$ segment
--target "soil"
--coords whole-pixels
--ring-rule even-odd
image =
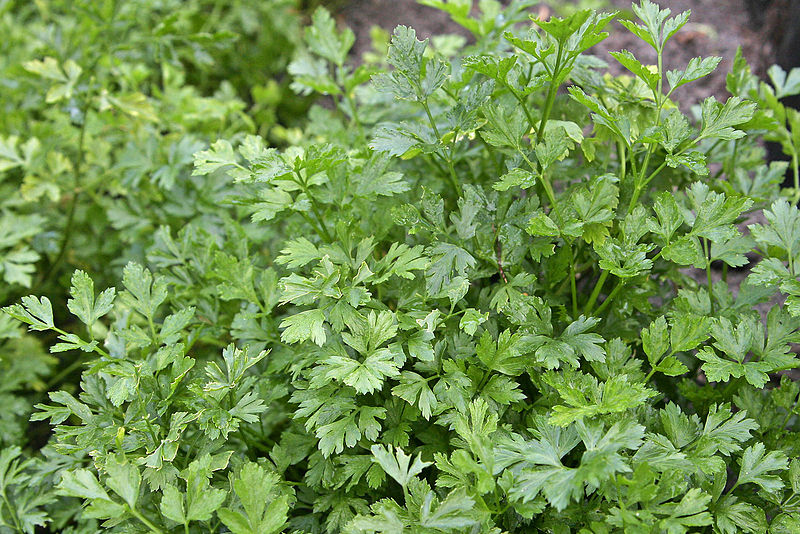
[[[668,45],[665,55],[666,69],[683,68],[692,57],[717,55],[723,58],[716,72],[706,78],[685,86],[676,91],[676,99],[690,106],[713,94],[718,99],[728,98],[725,88],[726,73],[730,70],[737,47],[741,45],[746,58],[756,73],[763,74],[776,57],[773,42],[774,25],[751,16],[747,8],[747,0],[660,0],[659,4],[672,10],[673,14],[691,9],[690,20]],[[469,37],[469,33],[456,24],[442,11],[418,4],[415,0],[350,0],[339,12],[340,20],[354,30],[357,37],[353,53],[357,59],[371,48],[370,29],[377,25],[390,32],[400,23],[415,28],[420,38],[446,33],[453,33]],[[624,70],[607,52],[627,48],[645,63],[655,63],[655,53],[644,43],[615,22],[610,37],[592,50],[595,54],[606,59],[612,72],[620,73]],[[631,15],[630,0],[606,0],[606,11],[615,10]],[[533,7],[532,12],[547,15],[558,2],[552,2]]]

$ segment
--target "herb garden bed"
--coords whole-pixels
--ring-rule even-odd
[[[437,6],[471,37],[419,39],[414,29],[400,25],[357,63],[351,52],[356,36],[321,7],[305,18],[294,2],[85,1],[0,4],[0,84],[8,94],[0,106],[0,296],[6,305],[0,319],[0,400],[0,528],[1,532],[302,533],[790,533],[800,531],[800,383],[794,379],[800,335],[800,223],[798,175],[800,115],[780,101],[800,92],[800,72],[771,68],[762,82],[739,51],[730,62],[724,94],[686,101],[721,62],[716,56],[678,61],[672,53],[690,18],[642,0],[627,18],[580,9],[562,17],[537,18],[527,2],[424,2]],[[645,43],[597,57],[608,32]],[[765,163],[764,139],[779,143],[791,161]],[[787,170],[794,186],[781,186]]]

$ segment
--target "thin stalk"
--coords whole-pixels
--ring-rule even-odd
[[[351,118],[350,116],[351,123],[356,125],[360,133],[363,135],[363,129],[362,124],[358,116],[357,108],[352,94],[347,89],[345,86],[344,73],[344,68],[343,64],[337,64],[335,73],[337,84],[341,89],[343,97],[346,101],[352,113]]]
[[[709,295],[710,303],[711,314],[714,315],[714,301],[712,291],[713,283],[712,285],[712,280],[711,261],[709,251],[708,240],[703,238],[703,246],[706,263],[707,283]]]
[[[76,360],[65,368],[55,376],[51,380],[47,382],[46,389],[51,390],[55,385],[59,384],[61,380],[70,374],[76,369],[85,363],[81,360],[80,355]]]
[[[86,130],[94,89],[90,78],[89,85],[83,104],[83,121],[79,132],[77,157],[73,169],[73,184],[74,192],[65,227],[65,231],[56,257],[43,276],[39,285],[43,285],[48,280],[64,257],[72,234],[71,228],[74,221],[78,198],[80,197],[80,178],[84,161],[84,151]],[[121,2],[114,1],[110,18],[106,23],[105,31],[109,30],[115,21]],[[93,72],[95,68],[104,55],[97,54],[85,72]]]
[[[483,137],[478,134],[477,138],[484,146],[486,149],[486,153],[490,155],[495,167],[495,171],[498,177],[502,175],[503,171],[501,162],[497,158],[494,149],[490,147]]]
[[[522,95],[516,92],[510,85],[506,85],[511,93],[516,99],[522,108],[530,125],[532,129],[536,130],[536,125],[535,120],[531,114],[526,102]]]
[[[480,393],[485,386],[488,381],[489,377],[490,379],[491,372],[487,369],[484,373],[479,383],[476,388],[476,393]]]
[[[800,163],[798,160],[798,152],[795,150],[792,155],[792,163],[794,182],[795,193],[793,201],[793,204],[797,204],[800,199]]]
[[[294,173],[298,179],[292,180],[299,185],[310,201],[312,210],[318,222],[318,227],[314,226],[320,236],[329,243],[333,241],[333,240],[324,223],[324,220],[317,202],[314,196],[310,194],[307,184],[303,179],[299,171],[295,171]]]
[[[133,507],[130,507],[129,509],[132,515],[141,522],[155,534],[164,534],[162,530],[160,529],[153,523],[137,510]]]
[[[460,196],[462,191],[454,169],[452,158],[448,157],[446,158],[442,158],[446,160],[448,166],[450,179],[457,194]],[[421,102],[435,135],[440,142],[442,138],[432,114],[428,103],[426,99]]]
[[[595,285],[588,301],[584,308],[584,315],[590,316],[601,291],[609,275],[609,271],[602,271]]]
[[[148,315],[147,318],[149,328],[153,341],[154,344],[158,344],[159,337],[156,331],[155,326],[152,315]]]
[[[646,172],[650,157],[654,150],[654,144],[650,144],[642,164],[640,171],[640,175],[638,179],[636,179],[634,186],[634,191],[628,206],[627,213],[630,213],[638,200],[639,197],[644,186],[644,173]]]
[[[578,311],[577,294],[576,283],[575,260],[575,254],[573,249],[572,244],[569,245],[571,258],[570,265],[570,284],[572,303],[572,311],[573,319],[578,318]]]
[[[303,212],[299,212],[300,214],[319,236],[323,237],[323,231],[317,224],[315,220],[310,217],[307,213]]]
[[[728,175],[729,179],[734,176],[737,162],[739,139],[735,139],[733,146],[733,151],[730,159],[729,160],[729,167],[726,174]]]
[[[307,194],[311,200],[311,206],[314,213],[319,223],[322,233],[322,237],[329,243],[333,241],[331,236],[326,227],[318,205],[315,198],[311,195],[307,193]]]
[[[791,409],[787,410],[787,413],[781,425],[781,429],[784,429],[788,423],[791,418],[793,414],[794,409],[800,401],[800,394],[798,394],[798,396],[795,402],[793,407]]]
[[[541,170],[538,165],[534,165],[530,160],[522,151],[521,151],[519,152],[532,171],[536,172],[540,175],[541,182],[550,202],[551,207],[555,209],[557,205],[552,186],[549,180]]]
[[[662,167],[659,168],[655,171],[645,180],[644,176],[647,171],[649,161],[655,149],[655,144],[651,143],[648,148],[638,178],[635,183],[632,197],[628,207],[627,213],[630,213],[638,200],[643,188]],[[657,105],[655,125],[656,129],[660,125],[661,113],[665,99],[663,92],[663,50],[657,50],[658,74],[659,75],[657,89],[654,95],[654,99]]]
[[[655,373],[657,366],[665,359],[673,355],[675,351],[673,351],[659,359],[651,368],[650,372],[646,375],[644,382],[646,385]]]
[[[360,132],[363,132],[363,127],[361,122],[359,118],[357,108],[354,99],[350,93],[345,92],[345,97],[352,112],[352,122],[356,125]]]
[[[555,99],[556,94],[559,86],[556,82],[556,78],[560,72],[563,50],[563,45],[559,44],[554,68],[551,73],[544,62],[543,65],[551,75],[551,82],[548,91],[540,122],[536,132],[536,144],[542,143],[544,134],[544,128],[549,118]],[[523,154],[524,159],[541,178],[541,183],[554,210],[557,206],[552,185],[546,176],[540,164],[534,168],[527,157]]]
[[[556,78],[558,75],[560,70],[563,51],[563,46],[559,44],[557,54],[555,66],[552,73],[552,77],[542,114],[542,116],[539,127],[537,131],[537,136],[536,140],[537,144],[542,141],[544,133],[544,127],[552,110],[557,90],[559,86],[556,82]]]
[[[48,280],[64,257],[72,235],[72,226],[74,222],[75,215],[80,194],[80,178],[84,161],[84,151],[86,131],[88,121],[89,105],[87,100],[83,113],[83,121],[79,132],[78,143],[78,152],[76,161],[73,167],[73,195],[69,209],[62,238],[57,255],[49,267],[43,278],[42,283]]]
[[[610,304],[620,291],[625,284],[624,280],[620,280],[619,282],[608,296],[592,315],[597,316],[601,314]]]
[[[11,505],[4,488],[0,492],[2,499],[9,511],[10,516],[13,521],[15,528],[18,532],[23,532],[18,518],[15,509]]]
[[[645,180],[642,184],[642,187],[646,187],[652,180],[666,165],[666,161],[660,164]]]

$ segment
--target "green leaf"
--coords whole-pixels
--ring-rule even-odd
[[[685,70],[671,70],[666,73],[666,77],[670,87],[670,93],[681,86],[711,74],[719,64],[722,58],[720,57],[708,57],[704,58],[696,57],[690,60]]]
[[[94,284],[92,280],[84,271],[76,270],[72,276],[70,292],[71,296],[67,303],[69,310],[81,320],[90,330],[96,320],[106,314],[111,310],[115,296],[115,289],[111,288],[104,290],[95,301]]]
[[[487,312],[482,314],[477,310],[473,308],[468,308],[462,316],[459,322],[459,328],[463,331],[470,335],[474,335],[480,325],[487,321],[489,313]]]
[[[714,97],[709,97],[701,104],[702,126],[697,140],[708,138],[714,138],[726,140],[739,139],[745,135],[743,131],[734,128],[752,119],[757,106],[752,102],[744,101],[738,97],[731,97],[724,104],[717,102]]]
[[[160,503],[159,508],[162,514],[167,518],[178,523],[184,524],[188,521],[184,504],[183,496],[178,488],[172,485],[166,485],[163,489],[163,496]]]
[[[767,521],[765,513],[763,510],[747,502],[737,502],[735,497],[728,495],[723,498],[714,507],[714,521],[717,529],[724,534],[736,534],[740,532],[753,533],[765,532],[767,528]]]
[[[425,251],[431,259],[426,271],[426,284],[429,295],[437,295],[445,285],[449,284],[454,276],[465,276],[468,269],[476,264],[475,258],[467,251],[459,246],[448,243],[439,242]]]
[[[103,500],[110,501],[110,498],[93,473],[87,469],[79,469],[72,471],[66,471],[62,473],[61,480],[57,487],[60,493],[67,496],[77,497],[89,500]]]
[[[664,45],[688,20],[689,12],[684,12],[675,17],[668,18],[671,11],[667,9],[660,9],[658,5],[649,0],[641,0],[640,4],[632,4],[633,11],[643,24],[638,24],[624,19],[620,19],[621,24],[657,51],[663,50]]]
[[[392,388],[392,393],[396,396],[401,398],[410,404],[417,406],[425,419],[430,419],[432,413],[436,408],[438,404],[436,397],[428,385],[428,380],[416,373],[411,371],[403,371],[400,376],[399,380],[399,384]]]
[[[775,89],[775,96],[779,99],[800,94],[800,69],[794,67],[788,74],[777,64],[772,66],[768,69],[767,73]]]
[[[640,406],[649,398],[656,395],[656,392],[639,383],[630,382],[627,375],[616,375],[604,383],[599,383],[592,377],[588,377],[584,375],[581,380],[570,381],[566,380],[553,382],[554,386],[558,388],[558,393],[568,405],[557,405],[553,407],[552,414],[548,421],[551,424],[564,427],[575,421],[585,418],[589,418],[604,414],[624,412],[630,409]]]
[[[312,16],[312,25],[306,28],[305,35],[305,41],[312,52],[339,66],[343,65],[346,60],[349,51],[355,41],[355,34],[348,28],[341,32],[337,32],[335,22],[326,8],[319,7]]]
[[[232,485],[242,509],[221,508],[218,513],[220,518],[233,534],[274,534],[282,531],[288,519],[288,515],[292,501],[292,495],[280,485],[280,477],[276,474],[253,462],[248,462],[243,465],[234,479]]]
[[[708,338],[711,322],[708,317],[679,315],[673,319],[670,325],[670,343],[673,352],[682,352],[691,350],[695,348]]]
[[[427,40],[423,42],[416,39],[416,33],[414,29],[400,25],[395,28],[389,48],[388,57],[388,62],[396,68],[392,73],[379,74],[373,77],[373,81],[379,90],[385,91],[394,94],[395,98],[423,102],[445,83],[447,75],[448,65],[441,61],[434,59],[428,60],[423,56],[427,46]]]
[[[669,339],[666,319],[662,315],[650,324],[649,328],[643,329],[641,333],[642,339],[642,347],[651,365],[654,366],[669,349]]]
[[[657,89],[660,77],[658,72],[654,69],[649,68],[637,60],[632,53],[627,50],[622,50],[618,52],[609,52],[616,59],[627,69],[639,78],[655,93]],[[669,80],[669,72],[668,77]]]
[[[322,346],[325,342],[327,338],[324,326],[325,318],[324,311],[317,309],[304,311],[288,317],[281,322],[280,327],[285,329],[281,335],[281,341],[285,343],[297,343],[311,340],[317,345]]]
[[[513,187],[519,187],[522,189],[527,189],[534,186],[536,183],[536,175],[530,171],[527,171],[517,167],[501,176],[499,180],[491,186],[498,191],[506,191]]]
[[[194,175],[205,175],[210,174],[220,169],[234,170],[234,176],[238,178],[243,178],[249,175],[239,164],[237,157],[230,142],[221,139],[212,144],[210,149],[204,151],[200,151],[194,154]]]
[[[368,356],[363,362],[344,356],[333,356],[325,361],[325,366],[327,370],[326,376],[331,379],[339,380],[352,387],[359,393],[369,393],[382,388],[385,378],[394,377],[400,374],[397,363],[390,349],[379,349]]]
[[[372,445],[370,449],[372,453],[374,462],[380,465],[383,470],[399,484],[404,488],[408,487],[410,482],[426,467],[434,463],[422,461],[419,455],[411,461],[412,457],[405,454],[402,449],[397,448],[393,451],[391,447],[376,444]]]
[[[166,282],[160,277],[153,277],[151,272],[135,262],[129,262],[123,270],[123,283],[126,289],[120,296],[125,305],[130,307],[149,319],[153,318],[159,306],[163,303],[167,296],[167,289]]]
[[[476,351],[478,358],[489,370],[512,376],[516,376],[520,374],[524,368],[525,362],[518,348],[518,338],[513,337],[510,331],[506,330],[501,333],[496,343],[491,335],[488,331],[484,331],[477,346]]]
[[[533,214],[528,223],[526,230],[531,236],[547,236],[554,237],[559,236],[560,232],[558,227],[552,219],[542,211],[538,210]]]
[[[740,470],[736,485],[739,486],[750,483],[758,485],[767,492],[775,492],[781,489],[784,484],[779,475],[769,473],[775,471],[782,471],[788,468],[788,459],[782,451],[767,451],[763,443],[758,442],[744,450],[739,462]]]
[[[482,109],[488,124],[478,132],[486,142],[493,146],[510,148],[519,151],[523,150],[522,143],[522,137],[531,128],[522,110],[517,107],[487,105]]]
[[[749,228],[755,240],[761,244],[774,246],[782,249],[790,256],[796,255],[800,250],[800,210],[795,206],[790,206],[786,200],[775,200],[768,210],[764,210],[764,216],[770,225],[750,225]]]
[[[107,486],[125,501],[131,508],[135,508],[139,496],[139,492],[141,481],[141,475],[138,468],[123,457],[122,458],[112,455],[107,460],[105,464],[105,468],[108,473]]]
[[[38,298],[34,296],[22,297],[22,304],[15,304],[2,309],[4,312],[15,319],[29,325],[29,329],[35,331],[42,331],[55,329],[53,316],[52,305],[47,297]]]
[[[682,534],[688,531],[690,527],[700,527],[712,524],[712,517],[707,508],[711,500],[711,495],[704,492],[699,488],[692,488],[684,495],[678,503],[672,506],[662,504],[662,508],[669,513],[669,517],[662,519],[659,523],[659,527],[669,534]]]

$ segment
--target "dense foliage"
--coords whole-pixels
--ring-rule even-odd
[[[9,95],[0,115],[1,296],[10,303],[0,321],[3,411],[0,415],[0,531],[119,532],[575,533],[800,532],[800,418],[797,345],[800,341],[799,114],[779,101],[800,91],[800,71],[770,70],[769,83],[758,81],[740,53],[727,80],[731,97],[684,110],[679,88],[714,71],[720,58],[695,58],[683,70],[663,71],[670,40],[689,19],[644,0],[618,22],[655,50],[657,65],[645,65],[624,49],[604,59],[586,53],[611,29],[615,15],[578,10],[565,18],[529,19],[529,0],[508,3],[424,0],[448,13],[472,35],[418,40],[413,29],[399,26],[382,55],[380,45],[356,67],[350,55],[354,34],[317,9],[287,70],[295,93],[320,97],[298,129],[291,128],[301,104],[282,93],[280,50],[296,40],[289,2],[119,1],[0,3],[0,31],[5,32],[0,78]],[[779,141],[790,158],[795,187],[780,190],[787,163],[764,164],[761,138]],[[621,63],[631,74],[612,77],[605,59]]]

